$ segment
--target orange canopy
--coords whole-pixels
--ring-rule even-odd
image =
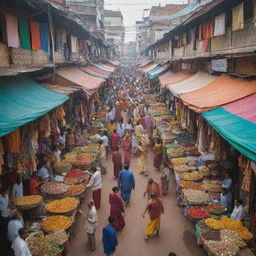
[[[212,82],[206,86],[200,89],[196,90],[192,92],[186,93],[181,96],[183,103],[191,109],[199,113],[207,111],[214,109],[223,105],[237,100],[256,92],[256,81],[248,81],[244,79],[232,78],[226,75],[222,75],[216,79]]]
[[[162,86],[165,87],[168,85],[177,83],[184,80],[189,78],[190,77],[194,75],[192,74],[188,74],[179,72],[177,73],[176,73],[172,75],[167,77],[160,80]]]

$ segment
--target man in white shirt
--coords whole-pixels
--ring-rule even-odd
[[[50,176],[50,174],[48,168],[48,162],[46,161],[44,162],[43,162],[42,166],[39,170],[38,172],[38,176],[43,180],[41,181],[48,181]]]
[[[8,224],[8,230],[7,237],[10,242],[12,242],[16,239],[15,238],[19,236],[19,230],[24,227],[23,219],[22,218],[20,213],[18,212],[16,212],[12,218],[12,219]]]
[[[101,191],[102,185],[101,172],[100,168],[92,167],[92,173],[93,173],[90,179],[89,184],[85,187],[87,188],[91,188],[93,193],[93,198],[96,209],[98,209],[100,208],[101,198]]]
[[[108,132],[106,131],[103,132],[105,133],[101,132],[101,139],[103,142],[104,147],[105,145],[106,153],[106,158],[108,154],[108,147],[109,145]]]
[[[15,240],[13,242],[11,247],[14,251],[15,256],[32,256],[32,255],[25,240],[28,236],[26,229],[23,228],[19,230],[19,236],[15,238]]]
[[[88,239],[88,245],[90,249],[90,250],[95,251],[95,230],[96,232],[98,218],[97,217],[97,213],[96,209],[94,205],[94,201],[92,200],[88,202],[88,207],[89,209],[86,216],[85,215],[86,222],[85,229],[87,233]]]
[[[18,177],[15,184],[13,186],[12,191],[12,195],[14,199],[18,199],[22,197],[23,197],[23,184],[20,177]]]
[[[235,206],[232,213],[231,214],[231,219],[237,220],[241,221],[245,215],[245,213],[244,209],[242,205],[242,200],[240,199],[236,200],[235,201]]]

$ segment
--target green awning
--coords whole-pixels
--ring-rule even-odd
[[[0,137],[5,135],[14,131],[19,127],[34,120],[57,107],[65,102],[69,97],[65,94],[56,92],[46,88],[39,84],[34,81],[26,75],[16,75],[18,76],[6,77],[0,77]]]

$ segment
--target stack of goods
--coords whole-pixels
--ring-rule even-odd
[[[64,181],[65,184],[73,185],[78,184],[84,184],[88,183],[90,175],[88,172],[80,170],[81,169],[72,169],[74,170],[70,170],[66,175]]]
[[[203,175],[199,172],[190,172],[192,173],[187,173],[183,174],[180,176],[182,180],[189,181],[199,181],[203,179]]]
[[[48,216],[41,224],[41,228],[45,231],[51,233],[49,232],[53,232],[61,230],[66,230],[72,225],[72,221],[69,217],[62,215],[58,215],[54,216]]]
[[[60,175],[67,172],[72,168],[72,164],[69,161],[65,160],[61,160],[63,161],[58,161],[53,165],[53,169],[56,174],[59,175]]]
[[[185,189],[183,190],[184,198],[189,204],[201,205],[206,204],[209,202],[209,195],[203,191],[199,190]]]
[[[42,196],[38,195],[32,195],[30,196],[24,196],[16,200],[15,203],[16,207],[21,210],[26,210],[35,208],[41,205],[43,201],[43,200]]]
[[[53,182],[48,182],[44,183],[41,187],[41,192],[45,194],[54,195],[59,195],[65,193],[68,189],[68,185],[64,184],[65,183]]]
[[[76,199],[71,197],[67,197],[59,200],[55,200],[51,202],[46,205],[46,210],[51,213],[58,214],[71,214],[78,206],[79,202],[80,201]]]
[[[198,221],[205,218],[208,218],[210,214],[206,207],[194,206],[192,207],[190,207],[187,211],[187,213],[188,217],[195,221]]]
[[[88,169],[92,163],[96,160],[96,155],[92,154],[84,153],[79,153],[71,152],[64,155],[64,157],[65,159],[77,167],[77,168],[82,169]]]
[[[220,241],[221,241],[221,231],[219,230],[208,230],[204,232],[201,235],[204,240]]]
[[[63,230],[59,230],[61,231],[58,231],[51,233],[47,235],[46,234],[46,239],[50,240],[54,242],[59,245],[63,245],[68,241],[68,237],[66,232]]]
[[[187,157],[183,157],[179,158],[173,158],[171,161],[174,167],[175,166],[181,165],[185,165],[189,162],[188,161]]]
[[[198,168],[200,172],[201,172],[204,177],[206,177],[210,176],[210,172],[209,168],[208,168],[205,166],[201,166]]]
[[[198,156],[200,155],[197,147],[195,146],[187,146],[189,147],[185,147],[184,151],[184,155],[187,156]]]
[[[43,232],[38,232],[34,234],[33,233],[29,236],[27,240],[30,251],[33,256],[56,256],[61,255],[62,251],[62,248],[53,240],[46,237],[48,236],[44,236]]]
[[[199,190],[203,190],[203,189],[200,183],[196,182],[188,181],[181,181],[179,184],[179,185],[182,189],[186,189]]]
[[[206,191],[216,193],[221,193],[222,189],[222,188],[219,182],[217,181],[208,180],[204,180],[202,185],[205,190]]]
[[[184,156],[184,149],[181,148],[183,147],[171,147],[173,148],[169,148],[166,150],[167,152],[168,157],[171,158],[180,157]]]
[[[76,185],[69,185],[69,187],[67,191],[62,195],[64,196],[78,196],[82,194],[85,190],[85,185],[83,184],[78,184]]]

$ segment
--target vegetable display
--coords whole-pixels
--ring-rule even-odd
[[[189,216],[195,219],[201,219],[209,217],[209,212],[206,207],[193,206],[195,207],[190,207],[187,212],[188,216]]]

